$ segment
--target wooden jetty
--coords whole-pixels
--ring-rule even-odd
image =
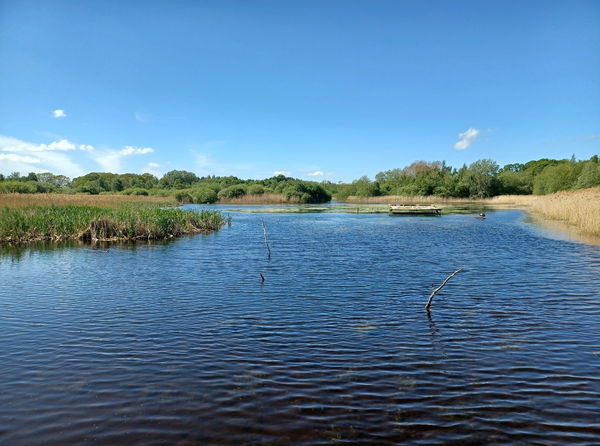
[[[441,208],[431,205],[424,205],[418,204],[414,205],[400,204],[389,204],[389,215],[422,215],[437,216],[441,215]]]

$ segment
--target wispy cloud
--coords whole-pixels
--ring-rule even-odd
[[[462,150],[466,149],[477,139],[480,134],[480,130],[473,128],[468,128],[465,132],[457,134],[459,139],[454,145],[455,150]]]
[[[134,114],[135,120],[141,123],[147,123],[151,120],[150,115],[140,112],[135,112]]]
[[[140,171],[142,173],[149,173],[155,176],[160,178],[163,174],[162,165],[158,163],[154,162],[149,162],[148,164],[143,167]]]
[[[154,148],[139,148],[132,146],[125,146],[119,153],[124,156],[135,155],[140,155],[152,153],[154,152]]]
[[[126,146],[120,150],[113,150],[107,149],[94,155],[93,156],[94,161],[102,167],[104,171],[116,173],[121,173],[123,168],[123,158],[135,155],[143,155],[155,152],[153,148],[140,148],[132,146]]]
[[[59,118],[66,118],[67,116],[67,115],[64,110],[60,109],[55,109],[57,110],[53,110],[52,113],[53,117],[58,119]]]
[[[77,145],[66,139],[62,139],[58,141],[54,141],[48,144],[37,144],[21,140],[16,138],[0,135],[0,151],[9,152],[33,152],[56,151],[73,151],[77,150],[86,151],[93,151],[94,147],[90,145]]]
[[[315,170],[315,171],[307,173],[306,172],[306,176],[313,177],[322,177],[326,175],[326,173],[322,171],[318,170]]]
[[[30,142],[7,136],[0,135],[0,161],[1,159],[0,169],[1,173],[22,172],[20,173],[50,171],[54,173],[67,175],[71,177],[81,175],[84,173],[83,169],[68,156],[67,157],[66,152],[83,151],[88,153],[92,151],[93,147],[89,145],[77,145],[65,139],[54,141],[48,144],[39,144]]]
[[[12,153],[5,154],[0,152],[0,160],[5,161],[9,161],[19,163],[35,164],[41,162],[41,159],[26,155],[20,155]]]
[[[282,175],[287,177],[291,177],[292,176],[292,172],[290,171],[284,170],[281,170],[273,172],[273,175],[276,176]]]

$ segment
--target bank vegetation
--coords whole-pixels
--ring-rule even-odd
[[[166,239],[183,235],[216,231],[225,223],[225,218],[220,211],[206,210],[198,212],[179,209],[143,206],[121,205],[104,207],[68,204],[67,205],[34,205],[6,207],[0,208],[0,244],[10,244],[40,241],[52,241],[79,240],[87,242],[108,241],[129,241]]]

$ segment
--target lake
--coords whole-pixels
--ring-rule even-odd
[[[434,217],[391,217],[384,214],[232,212],[232,224],[214,234],[186,237],[165,243],[125,245],[37,247],[2,251],[0,261],[0,444],[13,445],[378,444],[593,444],[600,439],[600,247],[553,237],[526,222],[520,210],[489,211],[487,220],[477,220],[472,213]],[[434,298],[430,314],[423,309],[430,293],[455,269],[463,268]],[[268,259],[261,222],[266,225],[272,256]]]

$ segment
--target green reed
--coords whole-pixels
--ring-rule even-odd
[[[33,206],[21,208],[8,208],[0,209],[0,243],[15,243],[45,240],[71,240],[76,239],[89,241],[112,240],[148,240],[169,238],[187,234],[216,231],[227,221],[220,211],[204,210],[199,212],[170,208],[166,209],[134,206],[122,206],[114,208],[106,208],[74,205],[60,206],[50,206]]]

